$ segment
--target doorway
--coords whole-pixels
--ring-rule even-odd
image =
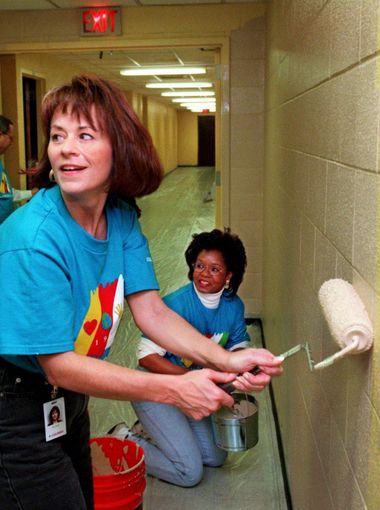
[[[198,118],[198,166],[215,166],[215,117],[212,115],[199,115]]]
[[[23,76],[23,96],[24,118],[24,129],[25,151],[25,162],[28,169],[32,168],[38,163],[38,132],[37,109],[37,80],[29,77]],[[31,176],[27,176],[27,186],[30,190],[31,184]]]

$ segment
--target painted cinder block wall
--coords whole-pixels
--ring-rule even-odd
[[[263,180],[264,158],[264,96],[265,64],[265,16],[259,16],[246,23],[241,27],[232,31],[230,41],[230,227],[242,240],[246,249],[248,262],[243,282],[238,293],[244,300],[247,317],[262,316],[262,275],[263,253]]]
[[[264,183],[264,330],[269,348],[277,354],[299,343],[309,342],[316,361],[326,357],[338,348],[329,333],[318,301],[317,292],[324,281],[331,278],[343,278],[352,283],[365,304],[376,330],[379,307],[378,256],[379,225],[378,218],[379,194],[379,41],[378,36],[379,2],[350,0],[275,0],[269,5],[267,21],[265,178]],[[286,361],[284,375],[273,383],[294,510],[374,510],[380,508],[380,498],[377,487],[380,479],[380,411],[379,344],[376,333],[372,352],[350,357],[318,373],[310,372],[304,355],[300,354]]]

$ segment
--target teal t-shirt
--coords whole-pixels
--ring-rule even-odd
[[[18,365],[33,371],[41,371],[35,355],[65,352],[74,350],[78,353],[99,358],[106,358],[112,344],[122,314],[125,295],[144,290],[159,289],[146,239],[141,231],[135,211],[127,204],[120,200],[108,203],[106,207],[107,223],[107,240],[99,240],[90,235],[71,217],[62,199],[59,186],[46,190],[40,190],[29,203],[15,211],[0,228],[0,292],[1,296],[0,317],[0,355]]]
[[[14,211],[13,194],[13,189],[8,175],[0,159],[0,224]]]
[[[213,309],[206,308],[201,302],[194,289],[194,284],[191,282],[164,297],[164,303],[182,317],[200,332],[227,350],[233,350],[238,347],[241,348],[247,347],[250,338],[246,328],[244,313],[244,305],[239,296],[230,294],[225,290],[221,296],[219,304],[217,308]],[[190,369],[200,368],[199,366],[191,361],[183,358],[167,351],[164,357],[174,364]]]

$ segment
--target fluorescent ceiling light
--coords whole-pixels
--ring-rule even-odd
[[[193,103],[208,102],[215,103],[215,97],[178,97],[180,98],[176,98],[172,99],[172,102],[179,103],[185,102],[188,103]]]
[[[170,91],[168,92],[163,92],[162,91],[161,96],[167,97],[171,97],[200,96],[204,97],[207,96],[215,96],[215,92],[213,91]]]
[[[180,103],[181,108],[182,107],[193,108],[215,108],[215,103],[201,103],[203,102],[192,103],[182,102],[184,103]]]
[[[159,82],[147,83],[146,86],[148,88],[207,88],[212,87],[212,83],[208,82],[200,82],[186,81],[188,82],[182,81],[184,82]]]
[[[146,68],[142,67],[125,69],[120,71],[120,74],[124,76],[138,76],[171,75],[182,75],[205,74],[207,70],[203,67],[194,67],[176,66],[178,67]]]

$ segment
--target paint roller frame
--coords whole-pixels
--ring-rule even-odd
[[[309,343],[301,344],[294,346],[279,356],[283,360],[303,350],[306,354],[310,371],[317,371],[332,365],[338,360],[349,354],[358,354],[368,350],[373,346],[373,328],[364,305],[360,298],[351,284],[344,280],[340,279],[330,279],[323,283],[319,290],[318,295],[320,304],[331,334],[336,342],[341,348],[341,350],[317,363],[314,361]],[[230,394],[236,390],[232,382],[217,385]],[[260,368],[256,366],[250,372],[256,374],[260,372]],[[351,315],[355,319],[353,323],[347,321]]]

